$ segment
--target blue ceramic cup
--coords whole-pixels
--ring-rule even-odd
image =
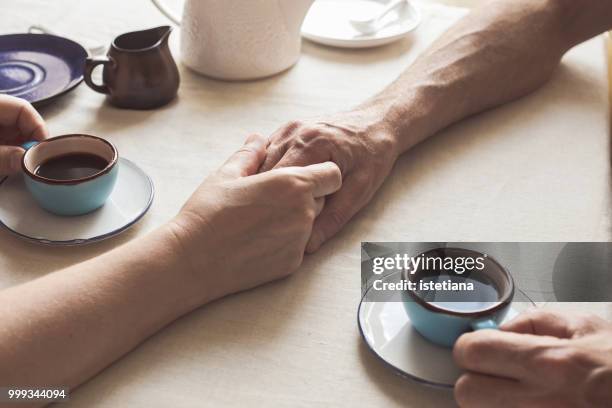
[[[470,331],[484,329],[496,329],[508,312],[514,293],[514,282],[507,270],[491,256],[475,251],[459,248],[438,248],[426,252],[417,256],[423,258],[439,258],[452,265],[455,259],[455,265],[459,265],[458,261],[462,258],[461,264],[465,265],[465,259],[473,259],[480,263],[474,265],[482,266],[481,269],[474,267],[469,271],[463,270],[460,274],[455,271],[437,267],[442,263],[431,262],[435,267],[427,269],[420,267],[413,271],[403,270],[402,278],[417,285],[421,282],[432,283],[452,282],[465,285],[460,287],[465,288],[467,283],[472,283],[474,290],[419,290],[420,286],[413,290],[407,290],[402,293],[404,307],[414,328],[429,341],[444,347],[452,347],[461,335]]]
[[[27,150],[22,159],[22,165],[26,187],[41,207],[54,214],[65,216],[74,216],[89,213],[103,206],[110,195],[116,183],[119,168],[118,164],[118,152],[114,145],[104,139],[94,136],[82,134],[71,134],[52,138],[36,143],[29,142],[23,146]],[[38,168],[44,163],[54,158],[77,153],[93,154],[105,160],[108,164],[98,172],[87,177],[72,179],[55,179],[47,178],[37,174]]]

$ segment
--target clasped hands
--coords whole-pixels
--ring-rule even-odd
[[[195,271],[207,269],[226,271],[215,276],[215,285],[209,289],[207,300],[245,289],[291,274],[301,265],[304,254],[314,252],[368,202],[390,171],[398,155],[391,134],[338,119],[324,121],[292,122],[282,127],[269,138],[252,134],[243,146],[216,172],[207,178],[189,200],[171,224],[188,262],[187,267]],[[229,256],[231,250],[239,252],[241,256]],[[197,248],[207,248],[207,257]]]
[[[208,253],[227,254],[233,249],[252,256],[233,257],[234,267],[255,266],[256,271],[250,275],[252,283],[242,278],[224,285],[218,285],[217,296],[254,286],[293,271],[301,264],[304,252],[313,252],[334,235],[369,201],[389,173],[398,155],[395,137],[379,120],[365,120],[372,117],[361,112],[351,112],[312,122],[292,122],[282,127],[269,138],[257,135],[250,136],[243,147],[237,152],[217,171],[206,179],[170,224],[172,235],[179,242],[178,249],[209,246]],[[19,145],[30,140],[42,140],[48,136],[48,131],[42,118],[30,104],[18,98],[0,95],[0,177],[19,172],[24,151]],[[190,266],[202,266],[202,249],[185,250]],[[223,275],[229,281],[234,269],[226,267],[229,272]],[[228,256],[223,262],[232,264]]]

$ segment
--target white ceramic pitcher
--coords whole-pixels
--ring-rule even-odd
[[[186,0],[184,8],[182,21],[163,4],[163,0],[152,0],[158,9],[171,20],[181,26],[181,59],[186,66],[204,75],[227,80],[242,80],[266,77],[285,70],[297,62],[301,49],[301,26],[307,12],[314,0]]]

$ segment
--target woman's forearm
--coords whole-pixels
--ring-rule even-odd
[[[481,6],[449,30],[391,85],[361,106],[360,110],[373,111],[397,136],[400,153],[445,127],[468,116],[513,100],[532,92],[548,80],[565,52],[575,45],[612,27],[612,2],[593,0],[496,0]]]
[[[12,386],[21,388],[61,386],[76,387],[131,350],[148,337],[182,315],[215,299],[285,277],[296,270],[301,263],[316,214],[321,211],[322,198],[337,191],[343,182],[339,168],[331,162],[296,168],[272,170],[263,174],[255,174],[266,156],[268,139],[260,135],[251,135],[243,146],[201,184],[174,219],[155,231],[99,257],[0,292],[0,387]]]
[[[0,293],[0,313],[2,320],[0,327],[0,385],[5,386],[67,386],[72,388],[94,375],[149,336],[173,320],[204,302],[206,297],[205,288],[199,287],[176,257],[178,252],[169,227],[163,227],[146,237],[127,244],[102,256],[5,291]]]

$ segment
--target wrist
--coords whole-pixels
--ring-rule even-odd
[[[382,129],[393,138],[398,156],[404,153],[414,146],[435,133],[440,129],[435,127],[438,121],[432,120],[434,108],[434,92],[425,88],[414,87],[399,94],[392,92],[384,92],[367,101],[355,110],[359,112],[367,112],[370,117],[375,118],[375,127]]]
[[[377,103],[367,103],[359,106],[351,110],[337,114],[329,121],[321,121],[327,123],[339,128],[344,129],[349,131],[358,137],[363,137],[375,142],[384,147],[384,151],[395,160],[403,152],[402,147],[404,135],[399,132],[395,122],[388,117],[385,107]]]
[[[149,246],[161,249],[157,252],[163,253],[163,259],[157,259],[152,261],[164,264],[164,273],[171,279],[178,283],[175,286],[177,301],[180,297],[180,303],[185,312],[195,309],[211,301],[210,285],[206,271],[198,268],[194,261],[194,246],[197,246],[197,255],[200,265],[207,264],[204,260],[208,251],[205,243],[200,242],[196,244],[188,228],[184,227],[190,222],[179,215],[150,234],[147,238]]]

